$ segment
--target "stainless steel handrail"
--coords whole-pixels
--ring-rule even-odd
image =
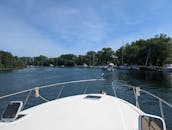
[[[79,83],[92,82],[97,81],[101,81],[105,79],[101,78],[99,79],[94,79],[82,80],[78,80],[66,82],[51,84],[38,87],[36,87],[29,89],[13,93],[6,95],[0,97],[0,100],[6,98],[16,95],[24,93],[28,93],[24,102],[23,108],[21,109],[24,109],[24,107],[27,103],[30,96],[32,92],[35,92],[35,97],[39,97],[43,100],[47,102],[48,100],[49,102],[49,100],[42,96],[39,91],[41,89],[52,87],[62,86],[59,91],[56,98],[60,98],[61,94],[62,94],[63,90],[65,87],[65,85]],[[153,97],[159,101],[159,104],[161,116],[165,121],[164,111],[163,108],[163,104],[164,104],[171,108],[172,110],[172,104],[171,104],[163,99],[157,96],[156,95],[149,92],[138,87],[133,86],[131,85],[125,84],[121,82],[118,82],[120,84],[127,87],[132,89],[134,93],[136,104],[135,104],[140,110],[139,101],[140,92],[142,92],[149,95]],[[117,97],[118,96],[116,84],[114,83],[117,83],[117,81],[113,81],[115,82],[112,82],[112,88],[114,95],[115,96]],[[88,86],[86,86],[83,92],[85,94],[87,92]]]
[[[58,94],[57,98],[59,98],[60,97],[65,86],[64,85],[72,84],[76,83],[80,83],[91,82],[105,80],[102,78],[98,78],[100,79],[92,79],[82,80],[78,80],[66,82],[51,84],[38,87],[36,87],[29,89],[13,93],[6,95],[0,97],[0,100],[6,98],[16,95],[24,93],[28,93],[28,94],[24,102],[24,107],[27,102],[33,90],[35,93],[35,97],[39,97],[43,100],[46,101],[50,101],[44,97],[40,95],[39,90],[42,89],[52,87],[62,86],[62,87],[58,93],[57,96]],[[147,94],[157,99],[158,99],[160,108],[160,110],[162,118],[164,118],[163,104],[165,104],[169,107],[172,108],[172,104],[171,104],[163,99],[157,96],[156,95],[149,92],[138,87],[137,87],[119,82],[118,83],[132,89],[134,93],[136,103],[136,107],[140,108],[139,105],[139,99],[138,101],[140,94],[140,92],[146,93]],[[115,82],[112,82],[112,87],[114,95],[117,97],[117,94]],[[88,86],[85,87],[87,88],[85,88],[83,93],[85,94],[88,88]]]
[[[139,103],[139,99],[138,101],[140,94],[140,92],[142,92],[153,97],[159,101],[159,104],[161,116],[165,121],[164,111],[163,108],[163,104],[161,103],[163,103],[168,106],[168,107],[172,109],[172,104],[171,104],[163,99],[152,93],[148,91],[144,90],[139,87],[137,87],[130,85],[119,82],[117,83],[132,89],[134,93],[135,99],[136,105],[135,103],[136,107],[138,107],[140,109]],[[116,91],[117,92],[115,85],[115,81],[113,82],[112,83],[114,95],[117,95]]]
[[[0,97],[0,100],[5,98],[20,94],[25,93],[32,91],[35,91],[35,88],[39,90],[44,88],[48,88],[51,87],[64,85],[78,83],[90,82],[103,80],[105,80],[101,78],[99,79],[94,79],[82,80],[78,80],[66,82],[51,84],[38,87],[36,87],[29,89],[21,91],[20,91],[13,93],[5,95]]]

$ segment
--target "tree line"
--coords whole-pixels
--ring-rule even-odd
[[[63,65],[68,66],[83,65],[84,63],[91,66],[104,65],[105,65],[111,62],[117,65],[125,65],[123,64],[132,65],[143,65],[148,66],[152,65],[157,66],[161,66],[168,63],[172,63],[172,39],[166,35],[165,34],[161,34],[146,40],[142,39],[129,43],[126,44],[115,51],[111,48],[104,48],[96,52],[97,51],[90,51],[88,52],[84,55],[64,54],[59,56],[60,57],[49,58],[45,56],[41,55],[36,57],[21,57],[13,56],[10,52],[0,51],[0,68],[20,68],[28,66],[26,65],[41,66],[59,66]]]

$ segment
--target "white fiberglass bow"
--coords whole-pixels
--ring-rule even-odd
[[[74,96],[70,96],[65,98],[57,99],[36,106],[25,110],[21,109],[22,103],[18,102],[12,102],[7,108],[2,117],[9,117],[7,118],[2,118],[2,121],[0,123],[0,130],[58,130],[56,129],[63,130],[123,130],[166,130],[165,122],[164,122],[163,118],[153,115],[149,115],[145,113],[140,109],[138,108],[139,106],[138,100],[139,92],[143,90],[137,88],[133,88],[135,93],[136,101],[136,106],[133,105],[119,98],[107,95],[103,92],[102,94],[94,94],[96,93],[89,94],[85,94]],[[99,81],[104,79],[92,79],[88,80],[72,81],[70,82],[60,83],[38,87],[13,94],[7,95],[0,98],[0,99],[8,97],[17,94],[29,92],[24,104],[25,105],[28,99],[31,92],[34,91],[35,93],[35,97],[39,97],[44,100],[49,101],[44,97],[40,95],[40,89],[49,87],[75,83],[88,82]],[[166,102],[162,99],[158,98],[160,100],[161,104],[164,103],[171,107],[172,105]],[[57,97],[61,97],[60,96],[64,87],[62,87]],[[115,87],[113,84],[114,95],[116,95]],[[157,97],[150,93],[146,93],[151,95]],[[8,119],[13,117],[13,120]],[[86,88],[84,92],[86,92]],[[163,109],[162,112],[163,115]]]

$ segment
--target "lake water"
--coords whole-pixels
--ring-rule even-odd
[[[26,89],[33,88],[39,86],[60,82],[85,79],[99,78],[103,72],[105,80],[97,82],[80,84],[72,85],[66,85],[60,97],[63,97],[73,95],[80,94],[84,92],[87,86],[87,93],[97,93],[103,89],[110,95],[114,95],[111,85],[112,81],[115,81],[116,86],[117,90],[117,96],[130,102],[134,104],[135,103],[133,91],[123,85],[117,83],[122,81],[123,83],[141,87],[141,88],[149,91],[157,95],[172,104],[172,73],[154,72],[137,71],[117,70],[113,72],[109,72],[105,70],[99,69],[77,68],[28,68],[24,69],[5,72],[0,72],[0,96]],[[160,115],[159,102],[149,96],[142,94],[139,98],[140,107],[145,112],[153,114]],[[60,91],[61,87],[51,87],[53,88],[41,90],[40,93],[45,97],[50,100],[55,99]],[[14,100],[20,100],[24,101],[27,95],[26,94],[22,94],[13,97],[0,100],[0,114],[1,114],[5,106],[9,101]],[[172,111],[168,107],[164,105],[163,107],[166,121],[168,128],[172,130]],[[25,108],[27,108],[44,102],[40,98],[34,98],[34,93],[32,93],[27,103]]]

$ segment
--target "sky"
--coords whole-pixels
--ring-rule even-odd
[[[172,35],[172,0],[0,0],[0,50],[8,51],[17,56],[33,56],[44,55],[50,57],[60,56],[58,55],[71,53],[77,55],[84,54],[88,51],[96,51],[100,50],[104,47],[110,47],[114,50],[116,50],[125,44],[140,39],[146,39],[154,36],[157,34],[164,33],[171,37]]]

